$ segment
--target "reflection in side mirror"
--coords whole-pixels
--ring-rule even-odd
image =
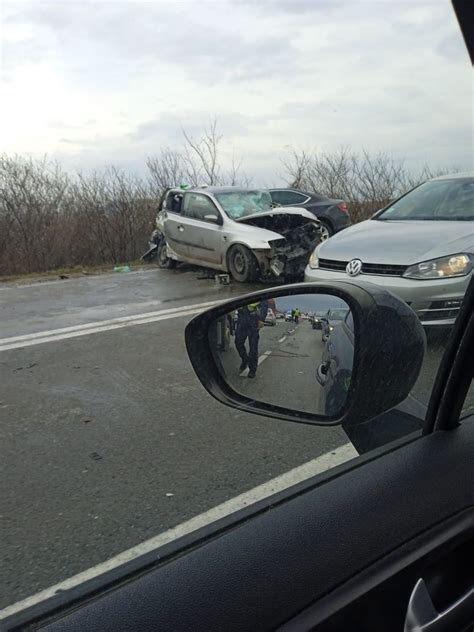
[[[229,300],[198,315],[186,326],[185,337],[189,358],[198,377],[209,393],[221,402],[240,410],[290,421],[320,425],[340,424],[351,440],[365,450],[372,441],[370,421],[405,401],[416,381],[424,358],[426,338],[423,328],[414,311],[404,302],[382,288],[362,281],[335,281],[316,283],[301,283],[263,290]],[[251,371],[256,377],[248,377]]]
[[[324,416],[338,416],[343,412],[351,382],[354,353],[353,321],[349,305],[342,299],[330,294],[319,293],[315,294],[288,295],[248,303],[217,318],[211,324],[209,330],[209,343],[216,365],[222,376],[235,391],[243,396],[269,404]]]

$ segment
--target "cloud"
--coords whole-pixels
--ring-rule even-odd
[[[68,165],[99,166],[110,162],[143,167],[146,156],[165,146],[182,146],[182,128],[198,137],[211,119],[217,116],[226,156],[234,150],[261,180],[271,180],[279,167],[279,158],[288,146],[333,150],[342,145],[388,151],[412,161],[469,165],[472,146],[472,93],[469,61],[449,0],[401,2],[380,0],[338,1],[279,0],[203,2],[44,1],[4,2],[3,33],[3,103],[4,145],[7,150],[56,155]]]

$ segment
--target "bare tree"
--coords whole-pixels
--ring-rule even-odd
[[[115,167],[110,167],[103,173],[96,172],[89,176],[79,175],[74,187],[74,198],[78,209],[77,222],[88,226],[88,231],[82,234],[82,259],[103,262],[120,262],[133,260],[140,255],[149,233],[151,224],[156,212],[156,201],[149,196],[147,184],[139,179],[129,176]]]
[[[187,183],[188,179],[188,173],[186,163],[182,153],[167,148],[163,148],[158,156],[149,157],[146,162],[149,172],[149,180],[150,190],[152,194],[158,197],[168,188],[178,185]]]
[[[190,135],[187,131],[183,129],[184,144],[178,151],[166,147],[156,156],[149,157],[146,163],[149,170],[149,182],[151,194],[159,198],[167,188],[185,184],[193,186],[205,185],[212,186],[226,185],[231,186],[251,186],[252,179],[242,169],[242,159],[238,159],[233,152],[229,168],[225,168],[221,160],[220,148],[223,135],[218,132],[218,124],[217,119],[213,119],[202,135],[196,138]]]
[[[417,172],[407,169],[403,161],[395,159],[383,152],[371,153],[365,150],[359,153],[354,152],[348,148],[342,148],[335,152],[307,154],[308,152],[292,150],[290,156],[282,160],[286,173],[286,178],[289,186],[313,191],[332,198],[342,199],[349,203],[352,220],[356,222],[365,219],[397,197],[425,180],[440,174],[426,166]]]
[[[45,158],[40,161],[2,155],[0,159],[0,233],[2,233],[2,249],[0,253],[0,262],[2,271],[24,271],[29,272],[47,267],[61,265],[67,245],[68,236],[61,241],[58,235],[58,229],[65,217],[69,215],[70,201],[68,194],[69,180],[56,163],[50,162]]]
[[[222,180],[221,175],[221,167],[218,160],[219,152],[219,145],[223,137],[218,131],[217,119],[213,119],[204,133],[200,138],[196,139],[192,137],[183,129],[183,135],[186,142],[184,150],[185,161],[188,168],[188,176],[193,185],[206,184],[211,186],[221,184]],[[198,179],[204,180],[200,183]]]

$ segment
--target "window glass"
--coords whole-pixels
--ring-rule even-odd
[[[210,198],[205,195],[193,193],[186,193],[184,197],[183,207],[185,216],[189,218],[205,221],[212,221],[204,219],[206,215],[218,216],[218,210]]]
[[[233,219],[238,219],[247,215],[251,215],[264,212],[271,210],[271,206],[272,200],[269,192],[262,190],[254,190],[215,193],[216,197],[226,214]]]
[[[300,204],[304,202],[307,198],[307,196],[301,194],[293,191],[287,191],[281,190],[279,191],[272,191],[271,194],[273,201],[284,206],[294,204]]]
[[[474,221],[474,180],[460,178],[451,180],[437,180],[425,183],[412,191],[393,204],[376,219],[383,220],[448,220]]]

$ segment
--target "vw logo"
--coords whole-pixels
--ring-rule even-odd
[[[346,267],[346,273],[350,276],[354,277],[360,274],[362,269],[362,261],[359,259],[354,259],[350,261],[349,262]]]

